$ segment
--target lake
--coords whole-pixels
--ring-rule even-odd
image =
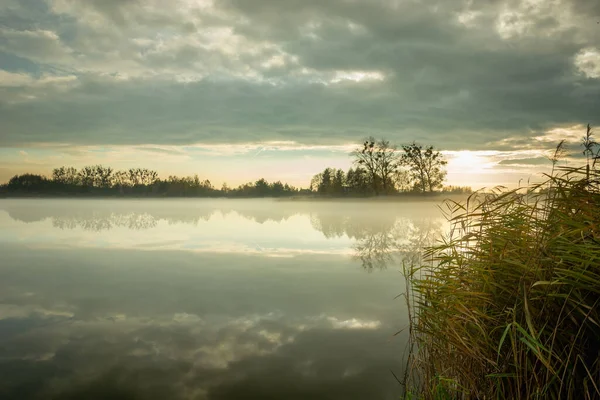
[[[117,200],[0,199],[0,399],[397,399],[402,391],[393,374],[402,377],[406,334],[393,335],[408,324],[404,298],[394,298],[404,291],[401,260],[417,260],[420,247],[430,243],[448,227],[435,202],[230,200],[224,199]]]

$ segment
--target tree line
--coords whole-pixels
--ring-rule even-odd
[[[310,190],[321,195],[336,196],[353,195],[357,196],[386,195],[411,192],[424,194],[439,191],[455,193],[468,193],[472,190],[467,187],[443,186],[447,173],[446,168],[447,162],[439,151],[435,150],[433,146],[423,146],[416,143],[401,146],[401,150],[395,145],[384,139],[376,141],[373,137],[370,137],[350,154],[353,159],[353,167],[346,172],[340,169],[328,168],[312,177]]]
[[[452,187],[443,187],[447,163],[442,154],[431,146],[424,146],[414,143],[402,146],[400,150],[385,139],[376,141],[372,136],[350,153],[353,160],[353,167],[346,172],[333,168],[328,168],[312,177],[309,189],[299,189],[281,181],[269,182],[263,178],[231,188],[225,182],[220,189],[215,188],[208,179],[200,179],[198,175],[182,177],[170,176],[165,179],[160,179],[157,171],[144,168],[133,168],[126,170],[118,170],[100,165],[87,166],[80,169],[65,166],[53,169],[51,177],[32,174],[15,175],[7,184],[0,186],[0,193],[19,195],[35,194],[42,195],[91,195],[179,197],[282,197],[299,195],[342,196],[368,196],[389,195],[401,193],[431,193],[442,190],[447,193],[461,193],[470,192],[470,188]]]
[[[201,180],[198,175],[182,177],[172,175],[165,179],[160,179],[157,171],[144,168],[132,168],[128,170],[115,171],[110,167],[98,165],[84,167],[79,170],[73,167],[65,167],[55,168],[49,178],[41,175],[29,174],[17,175],[11,178],[7,184],[1,187],[2,192],[16,194],[65,195],[128,196],[185,197],[280,197],[298,195],[307,192],[279,181],[270,183],[262,178],[254,182],[249,182],[232,189],[226,183],[219,189],[215,188],[208,179]]]

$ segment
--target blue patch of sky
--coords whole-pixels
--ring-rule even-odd
[[[46,1],[42,0],[18,0],[19,7],[13,8],[9,7],[0,17],[0,26],[3,27],[18,30],[26,30],[47,29],[46,25],[56,19],[55,15],[51,14],[50,9]]]
[[[39,65],[25,58],[19,57],[13,54],[8,53],[0,51],[0,69],[10,72],[17,73],[26,73],[35,77],[41,76],[42,70]]]
[[[18,31],[25,31],[48,30],[57,34],[62,42],[69,46],[76,39],[77,33],[77,22],[74,17],[61,14],[54,14],[45,0],[19,0],[19,8],[11,10],[10,8],[4,13],[0,15],[0,28],[5,28]],[[0,51],[0,69],[12,72],[24,72],[35,77],[39,77],[43,72],[47,72],[58,75],[65,74],[72,74],[73,72],[62,68],[54,67],[47,65],[39,65],[27,59],[8,53]]]

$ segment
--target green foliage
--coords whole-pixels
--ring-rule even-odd
[[[438,245],[427,249],[425,256],[432,262],[428,265],[412,269],[407,273],[411,286],[411,341],[414,351],[410,356],[406,382],[409,393],[418,393],[425,399],[449,398],[580,399],[600,398],[600,172],[590,156],[586,165],[580,168],[560,167],[542,184],[514,190],[497,189],[491,194],[473,194],[465,203],[446,201],[445,208],[453,227],[448,237]],[[449,396],[440,397],[440,390]]]

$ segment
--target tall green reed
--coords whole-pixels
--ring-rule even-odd
[[[404,268],[408,283],[406,297],[410,312],[410,353],[404,380],[407,398],[440,399],[452,398],[577,399],[600,398],[600,174],[596,166],[592,146],[587,146],[587,163],[582,167],[560,167],[554,159],[552,172],[543,183],[512,190],[497,188],[490,193],[475,193],[464,202],[446,201],[443,208],[452,224],[452,231],[441,243],[425,250],[426,265]],[[553,156],[562,155],[564,142],[560,143]],[[587,128],[587,144],[591,143],[591,130]]]

